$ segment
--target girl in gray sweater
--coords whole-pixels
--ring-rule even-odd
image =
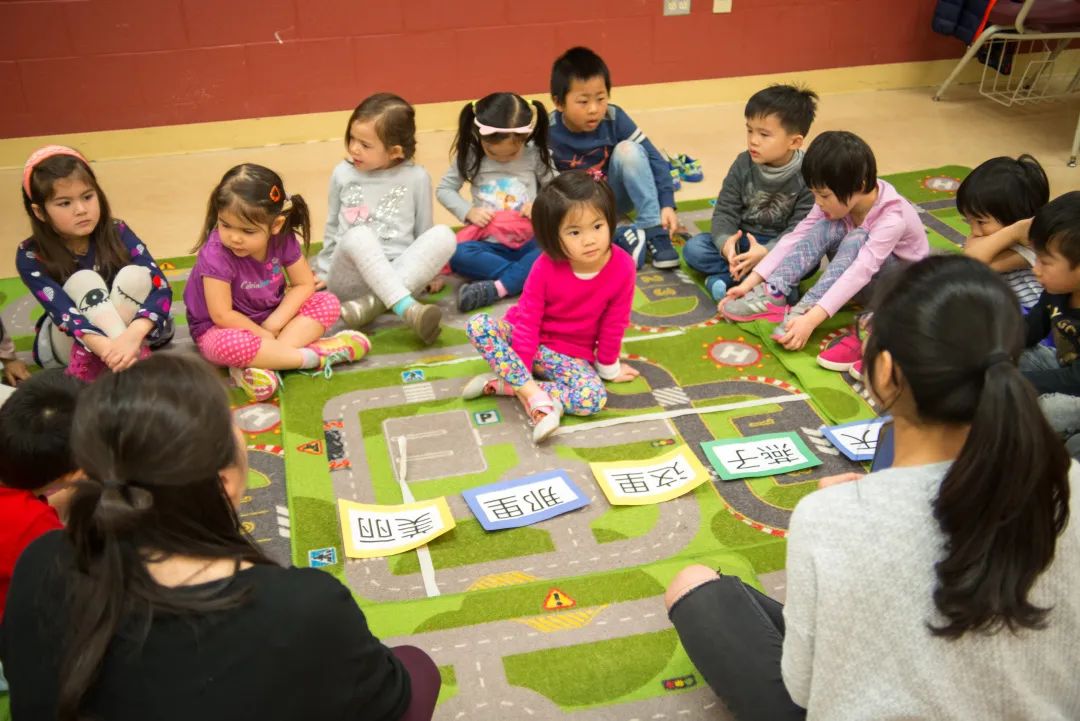
[[[1054,721],[1080,718],[1080,685],[1075,682],[1075,663],[1080,654],[1080,525],[1067,522],[1080,473],[1040,411],[1034,392],[1016,366],[1026,334],[1017,302],[1005,281],[986,265],[960,256],[933,256],[884,281],[871,317],[864,319],[863,375],[873,393],[894,418],[894,467],[862,477],[825,479],[827,487],[802,499],[791,517],[787,554],[787,602],[785,607],[738,580],[699,565],[682,570],[669,586],[666,599],[671,619],[692,661],[738,719],[996,719]]]
[[[426,290],[434,292],[443,285],[436,278],[453,254],[456,245],[453,231],[446,225],[434,225],[431,180],[426,170],[412,161],[416,147],[414,110],[410,104],[396,95],[381,92],[364,100],[353,112],[347,125],[345,138],[348,157],[335,168],[330,181],[328,217],[323,248],[312,265],[317,276],[326,281],[327,289],[342,301],[341,320],[355,330],[367,325],[388,309],[404,319],[425,345],[434,342],[440,331],[441,312],[437,306],[418,303],[415,296]]]

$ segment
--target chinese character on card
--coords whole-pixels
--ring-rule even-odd
[[[463,495],[468,505],[484,529],[490,531],[530,525],[582,507],[588,504],[588,499],[563,471],[553,471],[501,482],[464,491]]]
[[[424,545],[454,527],[455,523],[445,498],[440,498],[402,505],[378,505],[364,504],[338,499],[339,513],[346,555],[352,558],[374,558],[398,554]]]
[[[819,465],[821,461],[810,451],[796,432],[766,434],[744,438],[710,441],[701,444],[710,462],[723,480],[779,475]]]
[[[687,446],[683,445],[663,455],[649,460],[593,463],[589,464],[599,485],[612,505],[642,505],[660,503],[684,494],[709,479],[708,472]]]
[[[873,459],[877,448],[877,440],[882,426],[890,417],[883,417],[864,421],[857,421],[830,427],[826,426],[821,428],[822,432],[829,441],[849,459],[855,461],[868,461]]]

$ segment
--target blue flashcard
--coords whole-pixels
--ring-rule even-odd
[[[464,491],[462,495],[479,522],[485,530],[491,531],[530,525],[582,507],[589,503],[588,499],[573,482],[564,471],[553,471],[505,481]]]
[[[874,458],[881,426],[891,418],[881,417],[868,420],[855,421],[835,426],[823,426],[821,430],[825,437],[848,458],[853,461],[868,461]]]

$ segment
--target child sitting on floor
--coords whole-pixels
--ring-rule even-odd
[[[801,147],[815,116],[817,95],[809,90],[787,85],[773,85],[754,94],[746,104],[745,111],[748,150],[739,154],[724,180],[712,215],[711,232],[697,234],[686,243],[684,255],[687,265],[706,274],[705,286],[715,301],[719,301],[734,282],[740,280],[764,257],[776,238],[793,230],[813,208],[814,200],[801,175],[803,153]]]
[[[558,428],[563,411],[584,416],[600,412],[607,401],[603,381],[628,382],[639,373],[619,360],[622,339],[629,322],[636,270],[631,256],[611,242],[616,213],[614,195],[599,175],[579,171],[562,174],[541,191],[534,205],[533,222],[542,252],[527,280],[520,300],[501,321],[480,313],[469,320],[465,331],[495,373],[478,376],[467,384],[462,395],[467,399],[488,395],[517,395],[534,425],[533,440],[540,443]]]
[[[263,401],[273,396],[280,384],[276,370],[325,368],[338,363],[359,360],[370,350],[370,341],[359,331],[343,331],[328,339],[322,336],[338,319],[340,310],[338,299],[328,292],[315,292],[315,279],[304,255],[311,234],[307,205],[300,195],[289,196],[279,175],[264,166],[245,164],[229,169],[211,193],[204,225],[194,251],[199,253],[184,292],[189,328],[201,354],[214,364],[229,367],[232,379],[252,400]],[[296,235],[304,239],[303,252]]]
[[[1043,290],[1031,270],[1035,262],[1035,253],[1025,243],[1012,243],[1007,234],[998,231],[1031,217],[1049,201],[1049,184],[1044,170],[1035,158],[1025,154],[1017,158],[997,157],[982,163],[967,176],[956,191],[957,208],[972,230],[964,245],[964,254],[986,263],[1003,275],[1015,293],[1022,308],[1029,309],[1036,304]]]
[[[46,311],[38,322],[33,358],[44,367],[66,367],[69,374],[84,380],[92,380],[106,370],[122,371],[172,339],[174,328],[170,313],[173,291],[144,244],[124,222],[112,218],[108,201],[86,159],[77,150],[53,144],[36,150],[25,163],[22,181],[23,203],[32,225],[32,236],[19,245],[15,263],[22,280]]]
[[[350,115],[345,134],[347,158],[335,167],[330,181],[328,217],[323,248],[313,263],[316,274],[326,281],[327,289],[342,301],[342,319],[346,326],[356,329],[365,327],[388,309],[403,319],[424,344],[433,344],[441,331],[441,311],[438,306],[419,303],[414,296],[442,289],[444,281],[438,276],[457,248],[453,232],[447,225],[434,225],[431,180],[426,170],[412,161],[416,147],[415,109],[402,98],[388,93],[379,93],[364,100]]]
[[[1067,439],[1066,445],[1072,457],[1080,457],[1080,339],[1080,191],[1072,191],[1050,202],[1037,212],[1030,226],[1029,237],[1036,254],[1034,274],[1045,290],[1026,316],[1026,348],[1019,361],[1020,369],[1040,395],[1040,403],[1052,427]],[[1050,348],[1040,342],[1048,335],[1052,336],[1055,348]]]
[[[529,272],[539,252],[529,218],[538,190],[554,178],[547,142],[548,119],[543,105],[538,100],[530,104],[514,93],[500,92],[466,104],[459,115],[459,128],[452,147],[453,160],[435,192],[439,202],[466,225],[458,234],[458,244],[449,264],[453,271],[475,281],[461,286],[458,293],[458,310],[466,313],[492,304],[500,298],[519,295]],[[472,203],[461,198],[460,190],[465,181],[470,183]]]
[[[870,147],[859,137],[847,131],[825,131],[813,141],[803,160],[802,174],[814,197],[816,206],[794,231],[784,236],[741,284],[729,290],[718,308],[728,320],[739,322],[764,319],[780,324],[773,335],[787,350],[801,350],[814,330],[873,281],[879,273],[902,261],[915,261],[929,255],[927,235],[915,208],[888,183],[877,178],[876,162]],[[844,371],[861,359],[861,346],[854,331],[818,356],[818,363],[831,370]],[[828,267],[810,290],[799,300],[798,285],[801,278],[818,267],[825,256],[829,257]]]
[[[59,369],[44,370],[24,381],[0,408],[0,619],[3,615],[8,589],[16,562],[23,549],[38,536],[62,526],[57,511],[40,497],[45,493],[68,485],[78,473],[70,447],[71,424],[78,396],[84,384]]]
[[[620,214],[636,210],[635,225],[641,234],[632,229],[616,239],[633,257],[639,268],[644,261],[646,244],[651,254],[653,266],[659,269],[670,269],[679,267],[679,259],[669,236],[678,229],[670,164],[622,109],[609,103],[611,88],[610,73],[604,61],[589,48],[575,47],[567,51],[554,62],[551,78],[551,92],[556,111],[552,113],[549,142],[557,171],[596,169],[606,173]]]

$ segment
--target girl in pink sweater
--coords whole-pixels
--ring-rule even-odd
[[[632,257],[611,242],[615,221],[615,204],[612,192],[605,182],[581,170],[562,174],[538,194],[531,216],[541,253],[528,276],[519,302],[499,321],[482,312],[469,320],[466,329],[471,341],[495,372],[472,378],[463,391],[466,399],[489,395],[517,395],[534,425],[533,440],[540,443],[558,428],[563,411],[582,416],[595,414],[604,408],[607,395],[602,381],[627,382],[639,375],[637,370],[619,361],[622,338],[629,323],[636,271]]]

